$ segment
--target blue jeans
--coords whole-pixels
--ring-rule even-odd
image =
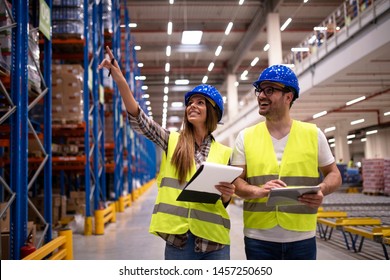
[[[264,241],[245,237],[245,248],[246,256],[248,260],[315,260],[317,251],[316,246],[316,241],[315,237],[300,241],[283,243]]]
[[[208,252],[195,252],[195,237],[193,234],[189,233],[188,239],[186,245],[182,248],[178,248],[171,245],[167,243],[165,249],[165,260],[230,260],[230,247],[231,246],[227,245],[223,248],[219,250]]]

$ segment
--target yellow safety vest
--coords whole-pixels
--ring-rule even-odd
[[[264,122],[248,128],[244,131],[244,145],[246,160],[247,181],[253,185],[257,185],[260,187],[270,180],[279,179],[285,182],[289,187],[296,186],[313,186],[319,184],[318,158],[318,131],[315,125],[294,120],[291,129],[286,146],[283,153],[282,159],[279,165],[275,154],[271,137]],[[267,198],[244,200],[244,224],[245,228],[258,229],[269,229],[279,225],[287,230],[302,231],[311,231],[316,229],[316,218],[317,210],[304,205],[290,206],[266,207]]]
[[[230,245],[230,221],[229,216],[221,200],[219,200],[214,204],[210,204],[187,202],[177,201],[176,199],[185,185],[180,185],[176,173],[176,169],[171,163],[172,156],[178,141],[179,135],[177,132],[171,132],[169,139],[167,152],[163,154],[159,175],[157,179],[158,185],[158,192],[150,224],[149,232],[157,235],[158,232],[170,234],[181,234],[185,233],[189,230],[196,236],[222,244]],[[232,149],[217,142],[213,141],[206,161],[223,164],[228,164],[231,154]],[[186,180],[187,182],[196,171],[195,161],[192,170]]]

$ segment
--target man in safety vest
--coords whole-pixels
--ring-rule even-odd
[[[244,168],[243,174],[233,182],[236,187],[235,193],[244,199],[243,213],[244,219],[245,250],[247,259],[269,260],[288,259],[316,259],[316,224],[317,210],[323,200],[324,196],[334,192],[341,184],[341,176],[324,134],[313,124],[293,120],[290,116],[290,109],[293,103],[299,96],[299,86],[297,77],[291,69],[283,65],[274,65],[265,69],[254,83],[255,93],[259,107],[259,114],[265,117],[265,121],[243,130],[237,137],[232,158],[232,165]],[[317,193],[304,195],[299,198],[301,205],[277,206],[267,206],[267,196],[272,188],[283,188],[295,186],[317,186],[321,187]],[[321,182],[319,171],[323,174]]]

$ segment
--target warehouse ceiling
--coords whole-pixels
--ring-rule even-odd
[[[126,1],[131,23],[136,23],[137,27],[131,29],[132,43],[142,48],[136,52],[137,62],[144,64],[139,73],[146,78],[142,83],[148,88],[143,92],[149,95],[150,106],[154,120],[161,124],[162,120],[164,95],[168,95],[166,128],[180,128],[184,109],[171,106],[173,102],[182,102],[185,93],[202,82],[204,75],[208,77],[207,83],[214,85],[226,98],[227,94],[227,74],[235,74],[239,83],[237,87],[239,103],[239,111],[254,102],[252,82],[256,80],[260,72],[269,65],[268,52],[263,49],[267,42],[266,21],[268,12],[278,12],[281,26],[289,17],[291,22],[281,35],[283,59],[291,56],[291,47],[296,47],[313,33],[313,28],[322,24],[328,16],[340,8],[344,1],[340,0],[310,0],[306,3],[302,0],[269,1],[261,0],[245,0],[241,6],[238,0],[209,0],[185,1],[175,0],[173,4],[166,0],[160,1]],[[315,122],[322,130],[341,122],[365,118],[371,121],[345,129],[351,131],[364,127],[382,124],[389,125],[390,116],[384,116],[384,112],[390,111],[390,45],[380,51],[370,54],[341,73],[337,73],[337,77],[320,86],[312,88],[308,93],[301,96],[293,106],[292,112],[294,119]],[[183,30],[202,30],[203,34],[199,45],[181,45],[181,38]],[[350,108],[349,112],[343,110],[346,102],[362,96],[370,96]],[[328,115],[313,120],[312,115],[323,111],[328,111]],[[189,85],[174,85],[177,79],[189,79]],[[226,36],[225,31],[229,22],[234,22],[230,33]],[[168,21],[172,21],[172,35],[167,34]],[[239,79],[245,70],[248,70],[247,79]],[[252,67],[251,63],[257,56],[260,60]],[[222,45],[222,51],[216,56],[217,47]],[[170,70],[166,73],[165,64],[170,62]],[[171,55],[167,56],[167,46],[171,46]],[[212,61],[215,65],[210,72],[208,68]],[[225,104],[225,119],[228,113],[227,105]],[[170,82],[165,83],[167,75]],[[168,92],[164,93],[165,86]]]

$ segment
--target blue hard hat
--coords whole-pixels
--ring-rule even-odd
[[[213,101],[215,104],[214,109],[216,105],[217,107],[218,120],[219,122],[222,118],[223,113],[224,109],[223,100],[221,95],[218,90],[214,87],[210,85],[206,84],[202,84],[197,86],[190,91],[185,94],[185,106],[187,106],[190,99],[192,95],[198,94],[202,95],[208,99]]]
[[[298,98],[300,89],[299,90],[299,85],[297,77],[293,71],[288,67],[284,65],[272,65],[265,69],[260,75],[257,81],[256,80],[253,84],[257,89],[262,82],[266,81],[280,83],[286,86],[287,87],[292,88],[294,92],[295,98]]]

